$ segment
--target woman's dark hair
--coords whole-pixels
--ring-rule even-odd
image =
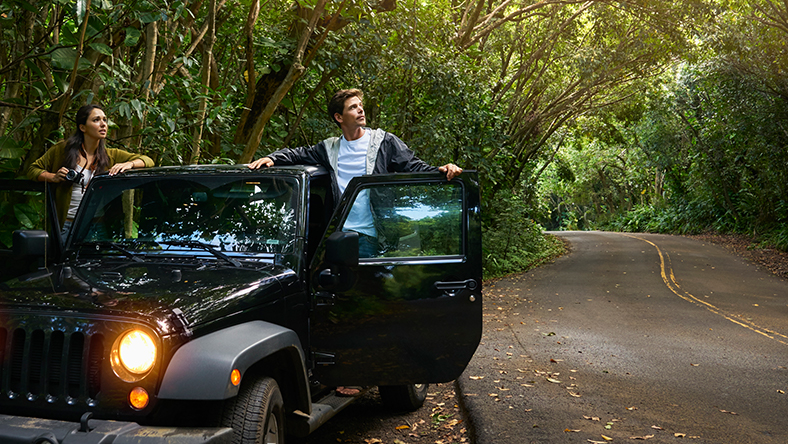
[[[75,121],[76,125],[76,130],[67,140],[65,146],[65,151],[64,166],[71,169],[75,168],[84,142],[84,134],[79,126],[86,124],[94,109],[104,110],[101,106],[94,104],[89,104],[81,107],[77,112]],[[97,174],[108,170],[110,161],[109,157],[106,151],[105,140],[102,139],[95,154],[94,171]]]
[[[363,92],[358,89],[349,89],[345,90],[340,90],[336,92],[329,102],[327,108],[330,120],[340,127],[341,126],[334,116],[336,114],[343,114],[344,110],[345,102],[352,97],[356,97],[363,101]]]

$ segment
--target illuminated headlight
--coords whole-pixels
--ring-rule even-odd
[[[154,367],[157,352],[155,343],[152,337],[144,331],[135,329],[126,332],[119,336],[113,345],[111,352],[110,359],[113,370],[118,377],[128,382],[135,382],[140,380]]]

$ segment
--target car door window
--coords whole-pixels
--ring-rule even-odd
[[[59,254],[61,240],[52,199],[53,189],[45,190],[46,185],[41,182],[35,182],[24,180],[10,180],[0,179],[0,263],[5,264],[0,271],[0,282],[35,270],[40,267],[45,265],[44,260],[52,260]],[[17,230],[43,230],[48,232],[50,242],[47,242],[47,255],[44,259],[33,256],[17,256],[13,250],[13,233]]]
[[[21,229],[26,230],[40,230],[45,229],[45,199],[43,186],[41,191],[23,191],[12,189],[0,189],[0,248],[5,249],[11,249],[13,231]]]
[[[356,231],[360,233],[359,252],[361,258],[414,258],[442,256],[457,256],[462,254],[462,216],[463,212],[462,197],[462,185],[457,183],[421,183],[408,184],[374,184],[360,190],[354,197],[352,206],[341,226],[342,231]]]

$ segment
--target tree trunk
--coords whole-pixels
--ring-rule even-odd
[[[290,126],[290,130],[283,142],[282,148],[289,146],[290,143],[294,137],[296,132],[300,125],[304,112],[309,104],[313,101],[315,96],[324,88],[336,70],[324,71],[324,72],[318,84],[310,93],[304,103],[303,103],[295,121]]]
[[[327,0],[319,0],[312,11],[310,19],[306,28],[301,35],[292,64],[289,68],[285,77],[275,90],[262,111],[256,118],[243,152],[238,163],[249,163],[252,159],[260,143],[264,129],[279,104],[286,94],[303,74],[306,69],[302,64],[305,51],[316,25],[318,18],[322,17]]]
[[[247,98],[241,115],[239,129],[247,123],[251,112],[257,98],[257,86],[256,71],[254,61],[254,26],[259,16],[260,5],[259,0],[252,1],[244,29],[244,33],[246,41],[246,64]],[[238,144],[245,142],[239,138],[246,132],[236,131],[234,138],[234,142]]]
[[[254,87],[254,99],[251,106],[247,106],[249,110],[240,121],[234,137],[234,143],[246,145],[239,159],[239,164],[251,161],[262,139],[262,134],[268,122],[281,101],[305,71],[330,32],[340,29],[348,24],[340,15],[347,1],[343,0],[334,14],[325,15],[325,6],[328,0],[319,0],[311,11],[297,3],[297,14],[292,27],[299,42],[293,57],[278,71],[272,71],[259,79]],[[374,6],[377,12],[386,12],[396,9],[396,0],[382,0]],[[319,27],[324,31],[319,35],[314,35],[315,29]]]
[[[205,46],[202,69],[202,96],[197,114],[197,123],[194,130],[192,140],[192,149],[189,164],[198,164],[200,156],[202,132],[205,119],[211,75],[212,67],[213,48],[215,41],[216,0],[211,0],[209,5],[208,28],[207,34],[205,40]]]
[[[79,38],[77,46],[77,51],[75,59],[74,66],[72,70],[70,83],[64,94],[67,96],[73,96],[78,75],[79,62],[83,54],[84,46],[84,41],[90,15],[91,0],[87,0],[85,7],[85,14],[80,25],[80,29]],[[62,121],[63,116],[72,100],[68,100],[63,102],[59,111],[59,116],[58,121]]]

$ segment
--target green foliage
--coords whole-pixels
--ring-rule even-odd
[[[638,129],[643,135],[643,149],[654,167],[665,174],[666,205],[675,216],[671,220],[680,221],[667,226],[680,232],[710,229],[726,232],[770,232],[788,224],[784,208],[788,195],[788,152],[784,129],[788,123],[787,103],[783,96],[768,93],[759,88],[757,79],[715,62],[683,70],[662,100],[668,106],[656,107],[650,111]],[[635,221],[617,222],[613,225],[624,226]],[[635,215],[626,215],[623,219],[632,219]]]
[[[45,217],[43,193],[35,192],[2,192],[0,195],[0,248],[7,249],[11,249],[13,231],[20,229],[43,229]]]
[[[483,267],[485,280],[520,271],[524,271],[539,265],[546,260],[561,254],[564,248],[562,243],[554,237],[543,235],[543,228],[528,216],[529,208],[520,195],[512,195],[504,201],[489,202],[484,209],[487,221],[483,228]]]
[[[562,133],[563,143],[569,148],[563,150],[541,176],[539,182],[540,199],[548,209],[539,220],[541,224],[551,230],[578,230],[591,229],[617,215],[645,202],[659,201],[654,183],[654,170],[649,164],[648,159],[637,147],[638,136],[630,126],[642,116],[641,105],[635,104],[631,106],[620,106],[609,110],[605,113],[594,114],[578,119]]]
[[[317,51],[266,124],[257,156],[287,146],[311,145],[338,132],[325,113],[325,103],[336,88],[362,87],[368,124],[396,133],[424,160],[437,166],[451,161],[467,169],[479,169],[485,214],[485,272],[494,276],[527,266],[552,245],[543,239],[541,228],[566,230],[599,228],[688,233],[708,228],[761,233],[784,245],[788,195],[788,127],[785,32],[759,18],[758,4],[709,2],[535,3],[517,15],[520,2],[487,1],[476,23],[464,8],[477,2],[398,2],[394,11],[379,12],[380,1],[328,2],[327,14],[340,13],[340,24],[328,32],[319,27],[308,47]],[[208,3],[152,0],[108,1],[81,2],[12,0],[0,3],[0,95],[0,173],[18,175],[50,145],[74,129],[70,118],[82,103],[102,102],[112,122],[111,146],[121,146],[150,155],[160,165],[188,163],[194,147],[201,147],[201,163],[231,163],[238,160],[244,147],[236,139],[243,111],[248,107],[247,41],[243,31],[251,3],[233,2],[218,11],[212,80],[207,90],[202,83],[205,44],[194,31],[206,23]],[[260,90],[277,85],[269,74],[287,74],[312,1],[271,0],[260,10],[252,38],[254,74]],[[147,38],[154,24],[159,39],[153,60],[146,60]],[[208,104],[204,119],[197,112],[203,98]],[[79,27],[88,16],[85,39]],[[143,75],[152,63],[153,75]]]
[[[788,251],[788,225],[784,225],[764,234],[761,237],[764,243],[768,245],[772,245],[779,249],[783,251]]]

